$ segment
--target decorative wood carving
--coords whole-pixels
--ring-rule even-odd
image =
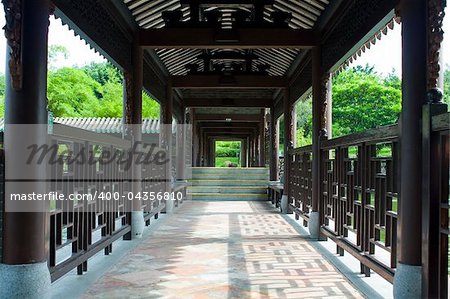
[[[101,54],[108,53],[108,56],[124,69],[131,69],[132,65],[131,60],[131,52],[132,36],[126,34],[122,29],[117,19],[109,13],[105,6],[114,1],[91,1],[69,0],[53,0],[52,1],[65,16],[60,16],[63,23],[71,27],[71,24],[66,24],[68,20],[76,20],[76,24],[81,30],[71,28],[78,35],[89,43],[94,40],[97,46],[96,50],[104,49]]]
[[[368,0],[364,1],[349,1],[349,7],[344,16],[342,16],[341,20],[332,30],[326,38],[322,45],[323,55],[323,66],[324,70],[328,70],[355,45],[358,41],[362,39],[367,32],[367,28],[372,28],[395,7],[397,1],[393,0]],[[377,39],[382,36],[378,35],[371,41],[373,45]]]
[[[445,15],[444,9],[446,5],[446,0],[429,0],[428,3],[428,87],[429,89],[437,87],[438,83],[439,75],[441,68],[440,61],[441,44],[443,40],[444,34],[442,27],[443,20]]]
[[[331,78],[331,74],[330,73],[326,73],[322,76],[321,81],[321,105],[320,109],[321,109],[320,113],[321,117],[320,122],[320,127],[321,135],[326,136],[327,134],[326,130],[327,128],[327,111],[329,92],[330,92],[328,86],[330,82]]]
[[[124,72],[124,76],[125,92],[126,96],[125,105],[125,124],[132,124],[133,122],[133,114],[132,116],[133,110],[133,103],[134,99],[133,90],[133,80],[132,76],[130,72]]]
[[[11,79],[12,88],[17,91],[22,89],[23,70],[22,63],[22,22],[23,8],[21,0],[2,0],[4,7],[6,21],[6,25],[3,27],[9,48],[9,60],[8,62]]]

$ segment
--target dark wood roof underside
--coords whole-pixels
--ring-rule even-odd
[[[205,21],[205,14],[215,10],[220,12],[220,27],[224,29],[232,28],[239,18],[238,7],[241,15],[247,13],[251,16],[244,21],[256,22],[255,3],[265,2],[262,16],[255,27],[263,29],[282,20],[287,29],[298,30],[309,30],[319,37],[322,48],[323,70],[334,70],[354,54],[378,32],[391,20],[398,0],[360,0],[356,1],[336,0],[195,0],[203,5],[198,14],[199,22]],[[190,0],[52,0],[56,7],[56,15],[93,48],[107,58],[122,70],[132,70],[131,54],[133,46],[133,36],[139,31],[163,29],[167,27],[167,12],[181,11],[180,25],[188,27],[192,26]],[[205,49],[181,47],[146,48],[144,63],[144,88],[159,101],[163,103],[167,95],[167,86],[171,76],[184,76],[205,69],[203,55],[216,55],[215,62],[222,67],[219,71],[235,70],[236,63],[226,55],[233,57],[249,55],[253,57],[250,70],[246,65],[244,72],[266,72],[267,77],[280,78],[285,80],[290,99],[293,103],[311,87],[311,56],[308,47],[288,47],[254,47],[247,49],[209,47]],[[242,100],[259,97],[263,99],[272,98],[277,115],[281,115],[281,92],[276,88],[261,88],[257,85],[251,89],[240,88],[235,90],[218,86],[213,89],[181,89],[176,92],[176,102],[173,107],[182,107],[184,97],[203,99],[207,98],[224,99],[233,98]],[[218,71],[210,65],[207,74]],[[289,19],[282,16],[286,13],[290,14]]]
[[[191,21],[191,15],[190,6],[184,4],[190,1],[176,0],[123,0],[131,12],[137,23],[142,29],[159,28],[164,28],[166,25],[163,17],[163,13],[173,11],[178,11],[182,12],[181,22],[187,23]],[[263,15],[264,22],[273,23],[272,14],[276,11],[292,14],[287,26],[294,29],[309,29],[313,28],[316,22],[329,3],[329,0],[273,0],[271,1],[263,0],[273,4],[264,6]],[[302,52],[297,49],[252,49],[251,52],[259,58],[254,61],[251,70],[256,71],[259,65],[269,65],[268,74],[281,76],[285,75],[298,55]],[[183,75],[187,73],[186,65],[191,64],[198,64],[201,70],[205,68],[203,61],[198,58],[203,52],[198,49],[157,49],[156,52],[169,72],[173,75]],[[222,29],[230,29],[236,21],[235,14],[240,11],[247,12],[251,15],[255,10],[252,5],[238,4],[229,4],[235,2],[247,2],[245,1],[217,1],[203,1],[214,4],[206,5],[200,5],[200,20],[204,19],[204,15],[211,11],[217,11],[220,15],[220,23]],[[218,63],[224,65],[226,69],[229,69],[232,62],[228,61],[219,61]],[[211,49],[211,53],[217,51],[217,49]],[[259,1],[246,1],[250,3]]]

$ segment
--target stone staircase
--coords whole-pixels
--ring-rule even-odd
[[[216,168],[201,167],[197,168],[192,168],[192,177],[190,187],[188,187],[188,193],[193,200],[242,201],[246,200],[251,201],[267,200],[267,189],[269,177],[269,170],[266,168]]]

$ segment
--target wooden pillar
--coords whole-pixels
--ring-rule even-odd
[[[322,180],[321,172],[321,157],[320,142],[322,138],[327,138],[327,117],[328,113],[327,104],[330,97],[328,94],[330,88],[331,77],[329,73],[325,73],[322,68],[321,49],[319,46],[312,49],[312,93],[313,97],[312,112],[313,117],[312,124],[312,208],[309,226],[310,233],[312,238],[317,239],[319,236],[320,224],[320,216]]]
[[[5,31],[8,44],[7,48],[5,110],[5,119],[6,125],[4,136],[5,166],[5,178],[9,180],[27,179],[27,182],[9,182],[5,184],[5,210],[3,228],[3,259],[0,268],[1,285],[0,290],[0,298],[19,298],[40,297],[50,287],[50,276],[47,265],[47,252],[49,244],[48,221],[48,202],[24,203],[28,206],[19,205],[28,211],[15,211],[13,204],[7,200],[11,194],[30,194],[34,192],[38,194],[46,194],[48,185],[42,181],[47,180],[45,163],[26,164],[27,146],[34,144],[42,145],[46,143],[47,127],[47,65],[48,31],[50,4],[48,0],[23,0],[21,1],[2,1],[7,10]],[[13,126],[19,124],[29,124],[26,126]]]
[[[182,117],[177,125],[177,134],[176,138],[177,142],[176,151],[176,163],[177,161],[176,178],[178,180],[185,180],[185,168],[186,168],[185,149],[186,145],[185,127],[186,126],[184,116],[185,118],[185,109],[181,109],[183,110]]]
[[[211,146],[211,151],[212,165],[210,166],[215,167],[216,165],[216,140],[215,137],[212,141]]]
[[[318,212],[319,202],[319,195],[320,177],[319,173],[320,165],[320,159],[318,158],[320,154],[320,148],[319,141],[322,121],[321,108],[322,104],[321,93],[321,78],[322,74],[321,67],[321,52],[319,47],[312,49],[312,123],[312,164],[312,212]]]
[[[160,117],[161,121],[160,132],[160,147],[166,151],[166,158],[168,161],[165,166],[165,175],[164,179],[166,180],[165,189],[166,192],[171,192],[172,170],[172,126],[173,104],[173,90],[170,82],[168,82],[166,89],[166,97],[165,102],[161,104]],[[173,200],[168,200],[165,202],[166,206],[164,212],[168,213],[172,212],[173,208]]]
[[[189,117],[190,115],[189,124],[191,125],[191,129],[192,135],[191,133],[192,144],[191,159],[192,163],[192,167],[197,167],[198,165],[198,151],[199,143],[197,131],[197,123],[195,113],[195,108],[189,108]]]
[[[247,137],[245,142],[246,148],[246,167],[250,167],[250,137]]]
[[[266,116],[265,109],[261,109],[261,119],[259,129],[259,142],[260,146],[259,161],[259,166],[261,167],[265,167],[266,157],[266,145],[265,147],[266,142],[265,138],[266,126]]]
[[[402,72],[403,76],[401,128],[400,171],[400,188],[398,214],[398,230],[397,247],[398,265],[394,280],[394,296],[412,298],[421,296],[421,235],[422,181],[422,138],[421,134],[422,106],[425,100],[427,81],[427,40],[426,1],[418,0],[401,0],[400,9],[402,21]]]
[[[206,167],[207,165],[207,158],[206,149],[207,147],[206,142],[205,135],[202,128],[201,130],[200,128],[200,134],[202,143],[201,156],[201,163],[203,167]]]
[[[198,122],[197,121],[197,125],[199,144],[199,150],[198,161],[198,165],[199,167],[203,167],[204,151],[204,142],[201,127],[200,127]]]
[[[332,139],[333,134],[332,133],[332,76],[333,75],[329,74],[324,77],[325,81],[326,89],[326,129],[327,137],[328,139]]]
[[[270,144],[269,148],[270,152],[270,181],[278,181],[278,169],[279,159],[278,155],[279,149],[279,123],[275,116],[274,108],[271,108],[270,113]]]
[[[243,138],[240,143],[241,144],[240,149],[240,165],[241,167],[245,167],[246,164],[245,159],[245,142]]]
[[[200,127],[200,131],[201,147],[201,156],[200,158],[202,168],[207,166],[207,158],[206,149],[207,147],[206,142],[205,135],[202,129]]]
[[[260,137],[261,131],[260,133],[259,127],[255,129],[255,162],[254,166],[257,167],[261,166],[260,165],[260,161],[261,149]]]
[[[252,166],[255,167],[258,165],[258,131],[259,130],[255,129],[252,137],[253,151]]]
[[[124,72],[124,87],[123,110],[123,121],[126,129],[125,136],[131,140],[132,144],[132,149],[139,151],[143,150],[141,144],[142,140],[142,98],[143,76],[143,50],[138,44],[137,39],[133,46],[132,53],[132,69]],[[133,200],[132,204],[131,223],[132,227],[131,236],[125,236],[125,239],[136,238],[141,238],[145,225],[143,217],[142,205],[140,200]],[[136,159],[133,159],[133,165],[131,169],[131,176],[132,180],[131,187],[131,192],[138,195],[142,190],[142,165],[135,163]]]
[[[250,136],[248,138],[248,167],[251,167],[252,151],[252,146],[251,137],[251,133]]]
[[[284,115],[284,187],[283,196],[286,196],[287,203],[283,205],[285,206],[285,213],[289,213],[290,211],[289,207],[288,207],[291,202],[291,198],[289,196],[290,192],[289,187],[291,161],[291,157],[289,154],[290,149],[293,149],[294,131],[294,122],[293,124],[295,110],[294,112],[293,106],[290,101],[289,90],[286,88],[284,91],[283,105]]]

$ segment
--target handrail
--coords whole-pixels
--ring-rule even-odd
[[[321,149],[329,148],[337,146],[350,146],[361,143],[367,142],[371,143],[374,139],[377,142],[388,141],[392,140],[398,137],[399,132],[398,125],[389,125],[364,131],[338,137],[331,139],[327,139],[321,140]],[[312,151],[312,144],[300,147],[289,150],[289,154],[296,154],[302,152]],[[440,118],[436,119],[437,125],[443,126],[444,119],[443,115],[439,115]]]
[[[86,142],[92,142],[96,144],[100,144],[109,146],[113,146],[125,149],[130,147],[131,143],[129,140],[119,138],[105,134],[102,134],[81,129],[65,125],[58,124],[54,124],[53,131],[51,135],[59,139],[64,140],[70,141],[75,140]]]
[[[372,129],[362,132],[354,133],[349,135],[321,141],[321,148],[328,148],[338,146],[349,146],[362,143],[373,143],[373,141],[377,142],[388,141],[397,138],[399,133],[398,125],[391,125]]]
[[[289,150],[289,154],[296,154],[302,152],[308,151],[312,151],[312,145],[308,145],[304,146],[292,149]]]

